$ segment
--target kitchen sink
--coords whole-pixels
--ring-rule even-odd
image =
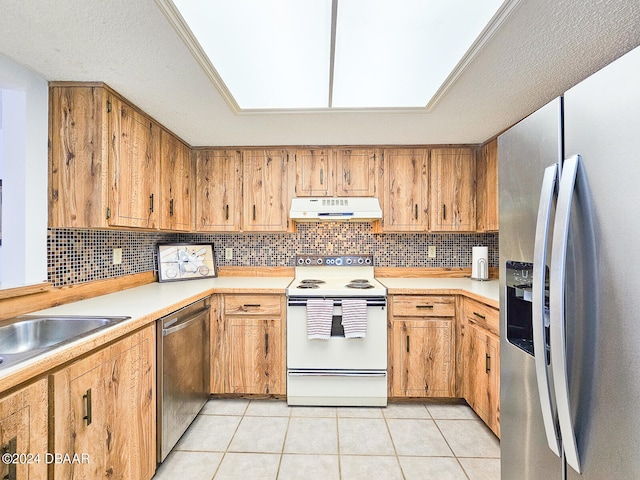
[[[5,322],[0,328],[0,370],[80,338],[89,334],[116,324],[129,318],[125,316],[115,317],[69,316],[48,316],[26,315]]]

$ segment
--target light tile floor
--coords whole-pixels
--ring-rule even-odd
[[[386,408],[352,407],[289,407],[283,400],[211,399],[155,474],[154,480],[176,479],[203,480],[316,480],[369,480],[374,479],[397,480],[500,480],[500,442],[468,406],[456,404],[420,403],[391,403]]]

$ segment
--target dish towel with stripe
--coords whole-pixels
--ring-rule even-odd
[[[308,339],[330,339],[331,335],[331,331],[333,314],[333,300],[329,299],[308,299],[306,307],[307,321],[307,329]]]
[[[345,338],[362,338],[366,337],[367,325],[366,300],[362,299],[342,299],[342,324],[345,334]]]

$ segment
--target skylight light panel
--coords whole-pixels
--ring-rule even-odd
[[[333,101],[333,107],[365,108],[370,107],[424,107],[443,83],[501,5],[502,0],[449,0],[445,1],[411,0],[340,0],[338,4]]]
[[[173,2],[241,109],[273,109],[326,108],[328,103],[331,27],[331,0],[209,0],[175,0]]]

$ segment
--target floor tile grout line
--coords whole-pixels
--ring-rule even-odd
[[[397,463],[403,480],[406,480],[406,476],[404,470],[401,465],[397,449],[395,443],[388,421],[387,417],[384,414],[384,412],[382,412],[382,416],[384,420],[387,431],[389,435],[392,446],[394,451],[396,463]]]
[[[471,480],[466,470],[460,461],[456,453],[450,444],[449,441],[444,434],[436,420],[437,419],[433,419],[433,422],[447,444],[457,462],[466,478],[469,480]]]

